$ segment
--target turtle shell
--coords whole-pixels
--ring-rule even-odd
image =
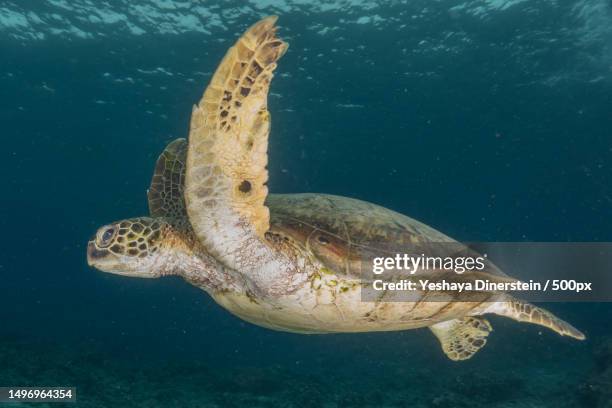
[[[270,194],[266,202],[270,210],[271,218],[270,233],[290,237],[302,245],[326,267],[338,274],[355,277],[371,276],[373,259],[377,257],[393,257],[397,254],[425,255],[429,257],[468,256],[480,256],[467,246],[416,220],[380,206],[352,198],[319,194],[302,194],[278,195]],[[491,263],[485,261],[487,266],[481,273],[495,277],[508,277]]]

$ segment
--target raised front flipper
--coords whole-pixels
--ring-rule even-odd
[[[269,227],[269,211],[264,202],[268,193],[267,186],[267,153],[270,118],[267,108],[267,97],[276,62],[286,51],[288,45],[275,36],[275,17],[269,17],[253,25],[227,53],[214,75],[200,102],[193,110],[190,129],[185,191],[187,211],[191,224],[198,237],[208,250],[226,265],[249,275],[258,281],[259,286],[284,285],[283,281],[273,282],[276,274],[282,274],[289,267],[290,261],[269,246],[264,236]]]
[[[183,218],[187,217],[184,199],[184,180],[187,151],[187,141],[182,138],[175,140],[169,144],[158,158],[152,179],[150,187],[147,194],[151,217]]]
[[[430,326],[431,330],[440,342],[444,352],[450,359],[456,361],[469,359],[486,344],[486,338],[492,330],[490,323],[486,319],[479,317],[467,317],[460,319],[455,319],[443,322]]]

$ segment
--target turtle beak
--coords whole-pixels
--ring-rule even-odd
[[[88,265],[92,267],[99,268],[100,262],[108,256],[109,252],[104,250],[99,250],[96,246],[93,240],[89,240],[87,247],[87,259]]]
[[[124,257],[116,254],[108,249],[98,247],[94,238],[88,242],[87,249],[87,261],[89,266],[104,272],[125,276],[147,278],[157,278],[159,275],[152,272],[148,268],[144,268],[138,263],[138,259]]]
[[[129,275],[125,270],[125,266],[115,254],[108,250],[103,248],[99,248],[93,241],[89,241],[87,248],[87,261],[89,266],[104,272],[106,272],[124,275]]]

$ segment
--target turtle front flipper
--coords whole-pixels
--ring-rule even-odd
[[[152,179],[150,187],[147,194],[150,213],[152,217],[183,218],[187,217],[184,198],[184,180],[187,151],[187,141],[183,138],[179,138],[170,143],[158,158]]]
[[[268,266],[271,271],[280,265],[270,265],[282,257],[269,247],[264,236],[269,227],[269,211],[264,202],[267,196],[267,153],[270,118],[267,108],[267,97],[276,62],[286,52],[287,44],[276,37],[275,17],[268,17],[253,25],[228,51],[214,75],[199,104],[194,107],[191,120],[186,173],[185,195],[188,216],[196,234],[208,251],[228,266],[246,273],[253,271],[265,274],[261,266]],[[262,281],[268,281],[274,277],[269,276]]]
[[[490,323],[485,319],[481,317],[465,317],[465,318],[446,321],[430,326],[431,330],[440,342],[444,352],[452,360],[457,361],[469,359],[486,344],[486,338],[492,330]]]

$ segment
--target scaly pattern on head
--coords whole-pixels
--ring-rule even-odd
[[[97,233],[95,243],[98,248],[107,250],[117,255],[125,255],[133,257],[144,258],[157,252],[159,248],[159,239],[161,235],[162,224],[156,220],[145,218],[138,218],[134,219],[126,220],[100,228]]]
[[[149,277],[156,277],[161,272],[155,266],[159,264],[158,260],[164,239],[171,227],[164,219],[143,218],[125,220],[101,227],[89,242],[88,247],[88,260],[89,264],[103,271],[132,276]]]

